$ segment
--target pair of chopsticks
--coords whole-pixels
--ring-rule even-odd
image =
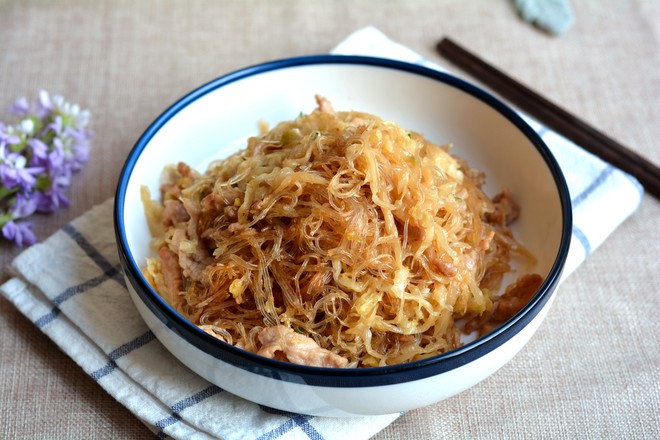
[[[436,46],[438,53],[491,88],[505,98],[558,133],[571,140],[593,154],[635,177],[650,194],[660,199],[660,168],[638,154],[602,133],[585,122],[549,101],[471,53],[448,38],[443,38]]]

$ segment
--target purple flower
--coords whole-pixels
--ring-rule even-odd
[[[32,222],[21,222],[17,223],[10,219],[2,228],[2,235],[7,239],[16,242],[19,246],[23,247],[24,245],[29,246],[36,242],[36,237],[32,231]]]
[[[0,122],[0,149],[4,149],[5,145],[12,145],[20,143],[20,139],[17,135],[13,134],[9,128],[4,124]]]
[[[44,118],[52,113],[54,107],[48,92],[42,89],[39,93],[38,99],[36,102],[34,113],[40,118]]]
[[[78,130],[67,130],[72,141],[69,147],[68,156],[70,158],[72,169],[76,171],[80,170],[87,161],[89,157],[89,141],[90,135],[86,132]]]
[[[92,134],[86,128],[89,121],[89,111],[81,110],[78,105],[67,102],[60,96],[52,96],[42,90],[32,105],[24,98],[17,99],[10,108],[10,113],[18,119],[13,125],[0,122],[0,226],[4,238],[14,241],[21,246],[34,244],[36,238],[32,232],[30,223],[16,221],[30,216],[36,212],[53,212],[70,205],[67,195],[73,174],[81,169],[89,157],[89,144]]]
[[[37,167],[26,167],[27,161],[25,157],[18,153],[3,154],[4,152],[0,151],[0,183],[8,189],[19,187],[24,190],[32,190],[36,182],[36,176],[43,171],[43,168]]]
[[[87,145],[81,143],[77,143],[72,146],[73,162],[73,169],[76,171],[80,170],[89,158],[89,149]]]
[[[23,218],[27,217],[33,214],[37,209],[38,205],[38,201],[36,197],[32,196],[32,194],[26,195],[22,193],[17,193],[15,200],[15,204],[12,210],[12,214],[14,219]]]
[[[52,131],[57,135],[61,135],[63,131],[63,127],[62,118],[61,116],[56,116],[51,123],[47,126],[47,130],[51,130]]]
[[[27,115],[30,109],[28,101],[25,97],[21,97],[12,104],[9,109],[9,112],[15,116],[19,117],[23,117]]]
[[[28,146],[31,148],[31,156],[29,164],[35,167],[43,167],[47,166],[46,162],[48,158],[48,150],[49,148],[44,142],[37,138],[32,138],[27,141]]]
[[[81,169],[88,159],[89,155],[89,141],[91,137],[91,133],[83,129],[86,124],[89,117],[88,112],[79,110],[78,106],[73,106],[67,103],[61,103],[59,97],[55,97],[57,111],[61,112],[65,116],[56,115],[46,129],[55,135],[52,141],[54,150],[64,157],[64,164],[57,163],[58,167],[63,165],[73,171],[77,171]],[[77,124],[73,126],[69,125],[73,119]]]
[[[57,188],[53,188],[43,193],[39,193],[37,211],[43,213],[51,213],[56,211],[60,208],[70,206],[70,202],[66,194],[66,188],[59,187]]]
[[[70,174],[62,174],[55,177],[52,181],[50,187],[46,190],[37,194],[37,212],[48,213],[57,211],[60,207],[66,207],[70,206],[70,202],[67,196],[68,189],[70,185]]]
[[[66,156],[66,152],[62,140],[59,138],[55,138],[53,141],[52,148],[48,155],[48,167],[51,173],[59,173],[65,168]]]

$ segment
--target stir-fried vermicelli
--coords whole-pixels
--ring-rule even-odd
[[[150,283],[177,311],[208,333],[228,343],[268,357],[306,365],[333,367],[372,367],[404,363],[444,353],[460,345],[457,320],[465,318],[480,328],[507,319],[527,301],[542,281],[539,275],[525,275],[501,298],[495,296],[514,254],[532,258],[514,239],[507,225],[519,212],[506,190],[490,200],[481,189],[485,176],[449,153],[449,146],[436,146],[419,135],[367,113],[334,111],[326,99],[317,96],[318,108],[250,139],[246,149],[211,165],[203,175],[181,162],[164,170],[160,201],[154,201],[145,187],[142,196],[158,256],[147,261],[144,273]]]

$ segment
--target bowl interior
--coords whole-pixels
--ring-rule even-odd
[[[405,129],[420,132],[436,144],[453,143],[453,153],[467,160],[470,165],[486,173],[486,191],[491,197],[506,186],[521,206],[521,216],[513,227],[515,236],[539,259],[532,270],[545,277],[552,271],[565,240],[562,178],[557,166],[540,140],[524,122],[494,98],[453,77],[382,60],[365,61],[362,57],[328,57],[311,58],[303,62],[271,63],[235,73],[203,86],[180,100],[158,118],[138,142],[131,154],[121,178],[117,204],[123,207],[123,228],[129,263],[137,271],[151,253],[149,246],[150,236],[140,198],[140,185],[148,185],[154,198],[158,195],[161,171],[165,165],[183,161],[203,172],[210,160],[224,157],[244,147],[246,138],[258,133],[257,122],[266,121],[270,127],[281,121],[293,119],[301,112],[309,112],[315,107],[314,94],[321,94],[329,99],[336,110],[352,110],[368,112],[396,122]]]

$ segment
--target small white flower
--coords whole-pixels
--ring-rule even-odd
[[[52,97],[52,104],[53,108],[60,109],[62,109],[61,108],[65,102],[64,98],[63,97],[59,95],[56,95]]]
[[[90,111],[86,110],[82,110],[77,117],[77,121],[81,129],[88,125],[91,114]]]
[[[33,134],[34,130],[34,123],[32,119],[24,119],[20,121],[20,131],[25,134],[29,135]]]
[[[27,160],[24,156],[20,155],[16,155],[13,159],[14,159],[13,164],[9,161],[7,162],[11,165],[12,165],[14,169],[22,169],[26,168]]]

